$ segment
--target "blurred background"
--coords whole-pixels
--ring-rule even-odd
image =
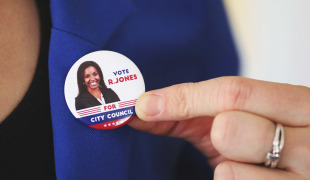
[[[254,0],[256,1],[240,0],[236,1],[230,0],[224,0],[225,6],[229,19],[241,60],[241,75],[252,78],[277,82],[287,83],[299,85],[304,85],[310,87],[310,0]]]

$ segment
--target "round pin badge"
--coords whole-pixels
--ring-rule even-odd
[[[145,92],[145,84],[141,73],[135,64],[130,59],[123,55],[112,51],[97,51],[88,54],[82,57],[72,66],[67,75],[64,89],[65,97],[68,107],[74,116],[85,125],[95,129],[106,130],[118,128],[126,124],[136,116],[135,111],[135,104],[138,97]]]

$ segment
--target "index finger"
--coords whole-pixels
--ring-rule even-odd
[[[262,81],[239,77],[222,77],[196,83],[186,83],[172,86],[161,89],[148,92],[142,95],[138,100],[136,106],[136,114],[143,120],[149,121],[172,120],[184,120],[204,116],[216,116],[219,112],[234,110],[250,112],[287,125],[296,126],[305,126],[309,124],[310,118],[310,89],[306,87]]]

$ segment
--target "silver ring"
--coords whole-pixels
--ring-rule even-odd
[[[280,154],[282,149],[284,145],[284,129],[282,125],[277,123],[276,126],[275,136],[273,142],[273,146],[272,150],[268,153],[267,153],[265,165],[266,167],[275,168],[277,165],[280,158]]]

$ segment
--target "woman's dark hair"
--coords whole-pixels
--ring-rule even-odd
[[[85,69],[91,66],[92,66],[98,71],[100,79],[99,86],[100,90],[106,89],[107,87],[104,82],[103,75],[101,69],[98,64],[92,61],[84,61],[79,67],[77,73],[77,81],[79,92],[78,96],[83,93],[87,91],[87,87],[85,83],[84,82],[84,73]]]

